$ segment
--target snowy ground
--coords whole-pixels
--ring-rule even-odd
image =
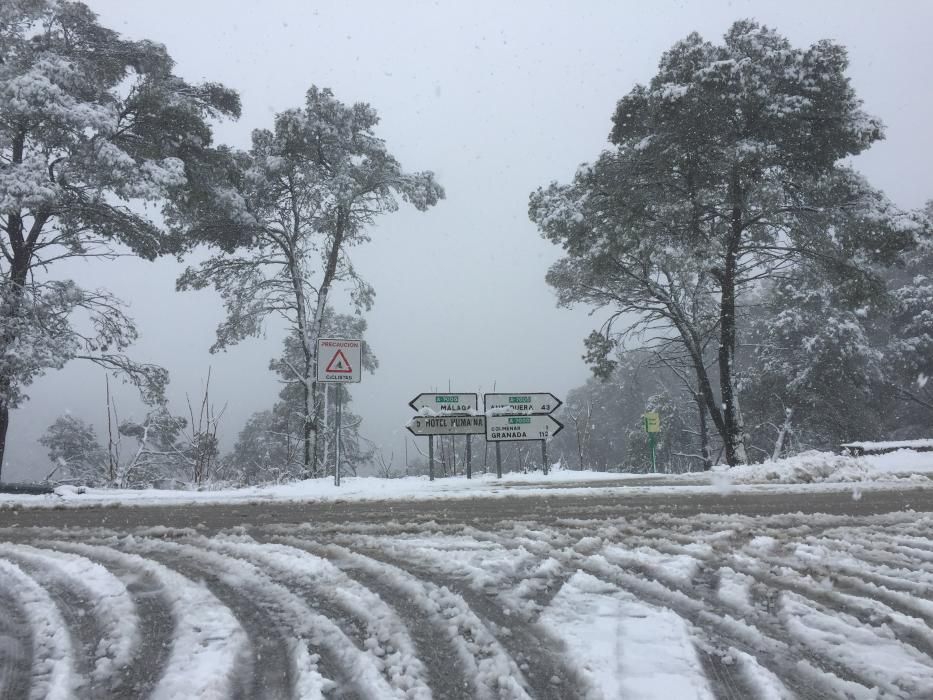
[[[788,512],[758,516],[627,507],[623,497],[600,510],[591,497],[518,498],[525,516],[494,516],[499,507],[446,501],[410,508],[373,505],[364,516],[322,518],[309,509],[301,522],[271,522],[263,508],[248,509],[237,527],[26,527],[18,510],[0,514],[0,698],[31,698],[549,698],[554,700],[640,698],[689,700],[715,698],[933,698],[933,505],[926,489],[915,492],[915,511],[840,516],[797,512],[803,498],[791,496]],[[127,508],[108,511],[35,511],[36,517],[108,524],[108,514],[159,510]],[[855,513],[864,502],[842,492],[831,496],[844,512]],[[553,500],[576,502],[576,517],[561,515]]]
[[[464,477],[440,478],[432,482],[425,477],[386,479],[371,477],[346,477],[338,488],[328,478],[273,486],[211,490],[114,490],[59,487],[54,495],[0,494],[0,508],[51,508],[111,505],[168,505],[281,502],[336,502],[386,500],[404,501],[461,498],[486,498],[590,493],[632,495],[668,488],[680,492],[706,493],[739,490],[754,492],[772,488],[793,489],[808,492],[817,487],[826,490],[912,488],[925,485],[933,486],[933,452],[899,451],[888,454],[855,458],[813,451],[790,459],[735,468],[717,467],[710,473],[695,473],[679,475],[615,473],[554,469],[546,476],[539,472],[525,474],[508,473],[500,480],[493,474],[478,474],[470,481]]]

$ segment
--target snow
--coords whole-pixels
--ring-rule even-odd
[[[470,479],[460,476],[429,480],[426,476],[386,479],[375,477],[344,477],[339,488],[329,479],[313,479],[278,485],[191,491],[148,489],[96,489],[59,486],[53,495],[0,494],[0,509],[32,507],[39,508],[133,505],[255,504],[269,502],[328,502],[414,500],[521,497],[570,495],[614,496],[679,493],[684,494],[728,494],[738,489],[752,492],[783,491],[840,490],[857,483],[863,491],[871,487],[913,489],[933,485],[923,474],[933,474],[933,452],[902,451],[887,454],[853,457],[813,451],[783,460],[734,467],[718,466],[710,473],[690,473],[681,475],[618,473],[564,470],[553,470],[546,476],[541,473],[512,473],[500,480],[492,474],[479,474]]]
[[[476,692],[476,696],[484,700],[498,697],[504,700],[530,700],[524,688],[525,680],[519,668],[479,617],[471,610],[462,597],[443,587],[421,580],[404,570],[337,545],[329,545],[325,550],[332,556],[346,565],[357,567],[375,576],[404,594],[414,605],[418,606],[432,624],[444,631],[456,649]]]
[[[671,610],[647,605],[628,593],[583,572],[577,572],[563,587],[539,620],[565,643],[570,654],[598,696],[607,700],[629,697],[644,700],[710,700],[714,698],[694,648],[687,623]]]
[[[870,441],[845,443],[840,447],[861,449],[867,452],[871,452],[901,450],[903,451],[912,450],[933,450],[933,439],[922,439],[920,440],[892,441]]]
[[[863,461],[869,465],[872,471],[880,473],[933,473],[933,452],[918,452],[908,449],[899,449],[892,452],[863,456]]]
[[[31,628],[33,649],[32,684],[30,690],[30,700],[68,700],[74,696],[75,688],[79,681],[75,676],[72,644],[64,620],[48,593],[19,567],[8,561],[0,559],[0,585],[15,591],[18,602]]]
[[[857,671],[860,675],[892,695],[904,697],[933,697],[933,665],[927,657],[914,648],[896,639],[887,624],[876,625],[869,629],[852,616],[836,611],[831,614],[821,611],[812,603],[793,593],[785,592],[782,601],[782,611],[789,631],[813,649]],[[892,676],[891,669],[896,669],[896,674]]]
[[[753,608],[751,601],[751,586],[754,581],[753,577],[736,571],[730,567],[722,567],[719,571],[719,585],[717,591],[719,600],[731,607],[739,613],[744,614],[752,612]]]
[[[35,566],[72,589],[80,590],[82,599],[92,601],[92,613],[101,632],[101,638],[95,651],[94,681],[103,684],[115,671],[127,665],[132,659],[140,640],[139,621],[135,606],[125,584],[99,564],[81,556],[23,545],[0,545],[0,554],[11,555]]]
[[[716,466],[713,470],[720,484],[760,484],[764,483],[793,484],[866,482],[892,480],[897,475],[933,473],[933,452],[917,452],[909,450],[900,450],[892,453],[854,457],[815,451],[808,451],[794,457],[776,461],[767,461],[761,464],[743,465],[734,467]]]
[[[54,596],[41,589],[51,578],[83,596],[98,628],[110,674],[134,646],[114,647],[123,631],[131,638],[139,623],[126,587],[144,576],[145,592],[161,597],[176,623],[160,633],[169,651],[154,697],[223,698],[258,659],[238,622],[257,615],[284,644],[282,651],[295,697],[322,698],[347,678],[323,678],[317,651],[359,685],[362,697],[422,700],[443,695],[429,684],[437,676],[437,656],[417,644],[426,628],[449,643],[458,677],[473,683],[472,695],[493,700],[539,696],[541,678],[530,674],[516,633],[539,627],[545,648],[578,673],[581,698],[712,698],[705,660],[715,654],[721,661],[719,683],[730,675],[752,698],[783,700],[807,687],[814,697],[891,698],[933,697],[933,601],[933,516],[910,511],[877,515],[780,514],[772,515],[645,513],[620,511],[619,515],[568,520],[467,525],[456,521],[253,524],[208,536],[196,530],[155,526],[119,537],[105,527],[63,530],[36,528],[32,544],[0,543],[0,589],[28,613],[37,652],[33,682],[43,695],[72,697],[84,687],[71,644]],[[240,592],[231,598],[213,587]]]
[[[159,681],[151,696],[155,700],[171,700],[182,697],[210,700],[225,698],[230,695],[238,668],[248,653],[249,641],[245,632],[231,611],[225,606],[205,587],[156,562],[134,554],[126,554],[105,546],[54,541],[53,548],[69,551],[119,567],[131,577],[146,574],[158,581],[160,592],[169,602],[175,627],[168,671]]]

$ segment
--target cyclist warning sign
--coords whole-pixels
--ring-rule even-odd
[[[356,339],[320,338],[318,342],[318,363],[317,382],[361,382],[361,368],[362,340]]]
[[[342,350],[338,350],[329,363],[325,371],[329,373],[352,374],[353,370]]]

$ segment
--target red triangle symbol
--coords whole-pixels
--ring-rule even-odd
[[[334,355],[327,366],[325,371],[329,373],[346,374],[352,374],[353,370],[344,354],[342,350],[338,350]]]

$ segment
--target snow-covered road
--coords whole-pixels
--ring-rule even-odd
[[[11,527],[11,515],[0,526],[0,643],[0,698],[555,698],[933,698],[933,513],[916,511],[850,514],[778,513],[759,515],[643,508],[585,516],[585,499],[575,497],[581,507],[543,517],[550,508],[544,500],[522,517],[471,519],[449,502],[383,517],[323,518],[302,524],[266,521],[258,508],[238,527]],[[850,494],[839,494],[841,504],[859,505]]]

